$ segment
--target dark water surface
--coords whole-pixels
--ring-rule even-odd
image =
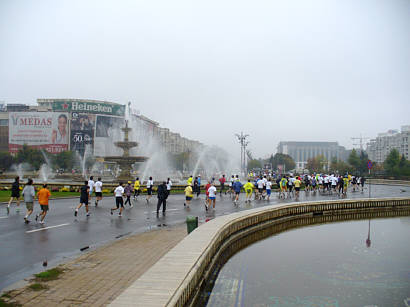
[[[333,307],[349,306],[410,306],[410,216],[403,217],[376,219],[353,221],[341,222],[303,227],[284,232],[253,244],[234,255],[221,269],[210,294],[203,293],[202,296],[210,295],[206,306],[286,306]]]

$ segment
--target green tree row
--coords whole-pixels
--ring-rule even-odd
[[[46,158],[51,162],[53,169],[62,169],[71,170],[74,166],[76,162],[75,156],[73,152],[67,151],[52,155],[38,149],[32,148],[26,145],[24,145],[17,153],[15,156],[12,155],[8,152],[0,152],[0,170],[5,171],[9,170],[13,164],[27,163],[32,166],[34,170],[39,170],[42,164],[46,163]]]

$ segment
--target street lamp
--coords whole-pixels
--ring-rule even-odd
[[[244,175],[246,172],[246,146],[250,143],[245,139],[250,135],[246,134],[242,134],[244,133],[242,132],[239,134],[235,134],[241,146],[241,170],[243,173]]]

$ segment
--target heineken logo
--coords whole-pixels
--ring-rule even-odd
[[[118,116],[125,116],[125,105],[114,104],[104,103],[89,101],[82,101],[80,100],[76,101],[58,100],[53,101],[53,111],[65,111],[89,113],[104,114]]]
[[[73,111],[86,111],[90,112],[107,113],[111,114],[112,112],[112,108],[111,106],[98,103],[97,104],[93,103],[93,104],[78,102],[74,101],[76,102],[72,102],[71,109]]]

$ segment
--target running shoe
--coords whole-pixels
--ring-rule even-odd
[[[122,213],[118,213],[120,214],[117,216],[122,217]]]
[[[95,207],[99,206],[98,205],[97,201],[96,203],[95,201]]]
[[[133,208],[133,206],[134,205],[130,204],[130,208]]]
[[[40,221],[39,224],[44,224],[44,221]]]
[[[10,206],[7,206],[7,214],[11,213],[10,212]]]
[[[88,218],[90,215],[89,211],[86,215]]]
[[[35,220],[37,223],[38,219],[39,215],[37,214],[36,213]]]
[[[113,211],[114,210],[110,209],[110,214],[113,215]]]
[[[75,209],[74,216],[77,217],[78,211],[76,210]]]
[[[30,221],[25,217],[24,216],[24,220],[27,225]]]

